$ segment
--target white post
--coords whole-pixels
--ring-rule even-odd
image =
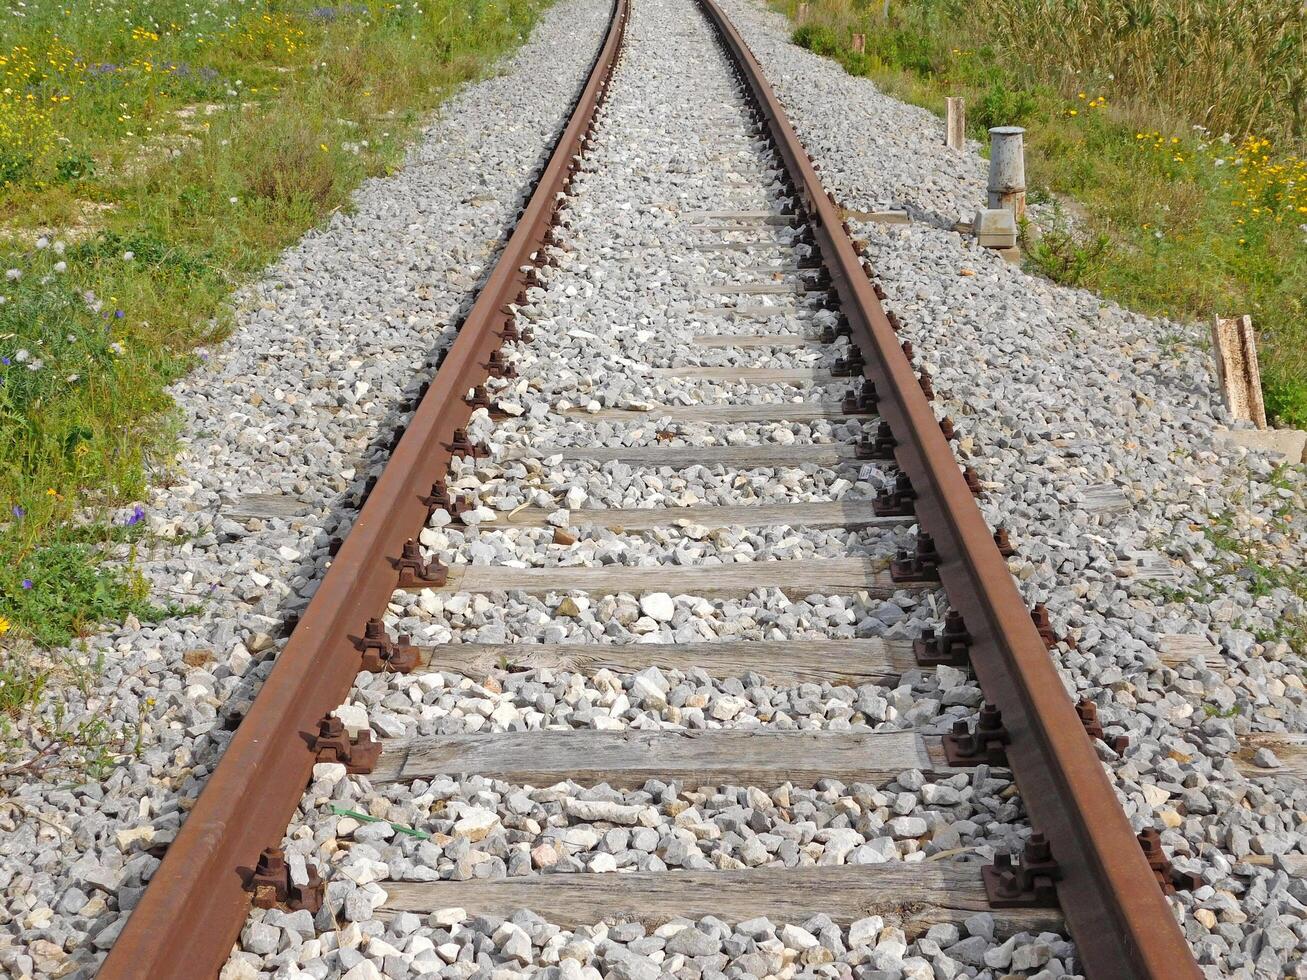
[[[946,146],[959,151],[965,149],[965,100],[961,97],[946,97]]]
[[[990,128],[991,150],[987,204],[990,209],[1008,208],[1019,221],[1026,215],[1026,189],[1024,167],[1023,128],[1014,126],[1002,126]]]
[[[1251,316],[1243,315],[1235,318],[1215,318],[1212,327],[1213,354],[1216,364],[1219,384],[1225,405],[1235,419],[1250,421],[1259,429],[1266,429],[1267,423],[1261,388],[1260,373]]]

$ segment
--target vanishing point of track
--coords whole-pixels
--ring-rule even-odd
[[[917,663],[963,666],[974,672],[989,706],[975,729],[939,739],[930,759],[944,773],[983,763],[1012,768],[1035,836],[1022,854],[983,870],[962,864],[957,879],[975,878],[968,900],[978,909],[1057,907],[1074,939],[1084,972],[1093,978],[1196,977],[1199,971],[1163,893],[1170,883],[1154,836],[1136,837],[1113,792],[1093,742],[1092,712],[1071,702],[1050,657],[1048,637],[1026,607],[1005,561],[1006,539],[987,526],[974,500],[975,474],[965,474],[930,403],[930,378],[918,374],[879,298],[879,288],[751,53],[713,0],[699,0],[735,70],[762,137],[769,141],[790,203],[777,219],[795,226],[808,291],[825,293],[839,321],[822,340],[849,344],[838,364],[851,389],[833,415],[862,420],[866,431],[853,456],[897,467],[897,484],[874,506],[875,514],[917,523],[917,545],[878,575],[884,587],[943,587],[952,611],[945,631],[916,645]],[[436,506],[458,511],[443,489],[453,456],[477,453],[463,428],[474,410],[486,406],[482,384],[512,369],[505,347],[521,338],[516,315],[558,240],[559,207],[578,172],[622,46],[629,0],[615,0],[610,26],[589,78],[523,212],[314,597],[105,962],[105,978],[214,976],[226,960],[253,902],[311,906],[321,898],[321,882],[281,863],[277,849],[317,760],[350,758],[351,770],[367,772],[377,756],[324,719],[345,700],[359,670],[412,670],[418,653],[378,627],[395,588],[442,587],[459,573],[426,561],[414,540]],[[784,731],[762,750],[778,780],[812,781],[875,767],[876,736]],[[645,777],[679,766],[674,778],[726,781],[751,769],[714,752],[732,752],[730,732],[702,733],[689,757],[665,738],[648,741]],[[808,894],[858,906],[860,890],[894,899],[881,866],[803,869]],[[681,871],[604,876],[610,914],[641,914]],[[713,872],[711,907],[750,906],[756,871]],[[535,894],[547,912],[552,889],[580,889],[573,875],[499,881],[507,903]],[[622,733],[597,733],[591,748],[601,760]],[[511,733],[517,744],[550,732]],[[592,589],[613,589],[597,569]],[[528,573],[496,587],[526,587]],[[827,759],[843,759],[839,773],[822,767]],[[773,405],[769,419],[786,419],[782,405]],[[584,770],[554,774],[584,781]]]

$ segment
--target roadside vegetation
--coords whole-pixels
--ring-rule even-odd
[[[1031,199],[1053,202],[1056,221],[1025,241],[1029,265],[1057,281],[1090,288],[1137,310],[1199,320],[1250,313],[1258,330],[1266,407],[1283,424],[1307,428],[1307,18],[1297,0],[1095,0],[891,0],[886,22],[882,0],[812,0],[800,21],[797,0],[770,0],[796,22],[793,40],[814,52],[839,60],[851,74],[870,76],[887,93],[942,113],[946,96],[965,96],[969,136],[983,141],[990,126],[1012,124],[1026,126],[1027,178]],[[852,34],[865,33],[865,52],[853,51]]]
[[[59,668],[36,649],[65,644],[96,622],[135,616],[144,621],[176,611],[154,605],[130,559],[149,522],[143,503],[150,480],[165,479],[173,425],[166,387],[205,358],[204,347],[221,339],[231,326],[231,294],[282,249],[339,207],[362,180],[396,165],[424,112],[525,37],[548,0],[354,0],[333,5],[317,0],[28,0],[0,12],[0,504],[0,751],[14,721]]]

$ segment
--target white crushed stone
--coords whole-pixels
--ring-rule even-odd
[[[1298,777],[1277,774],[1272,752],[1252,779],[1233,764],[1240,737],[1251,732],[1307,732],[1303,652],[1274,637],[1285,622],[1304,621],[1304,602],[1282,583],[1258,581],[1250,570],[1232,572],[1204,528],[1223,524],[1258,543],[1272,575],[1307,566],[1307,514],[1304,469],[1218,443],[1212,432],[1231,422],[1221,406],[1202,327],[1132,313],[1087,293],[1030,276],[947,229],[984,200],[985,161],[944,148],[942,120],[880,94],[872,83],[790,44],[786,21],[746,0],[723,2],[768,74],[805,144],[822,166],[822,178],[844,206],[865,211],[892,202],[913,212],[912,226],[858,226],[888,300],[936,381],[937,411],[950,413],[964,434],[961,450],[993,489],[983,503],[989,523],[1007,525],[1021,554],[1012,566],[1027,598],[1046,602],[1057,629],[1077,637],[1077,650],[1060,647],[1055,656],[1069,688],[1098,702],[1101,718],[1131,733],[1132,748],[1108,766],[1126,811],[1137,828],[1157,826],[1177,865],[1202,875],[1203,888],[1179,896],[1185,932],[1209,976],[1301,975],[1307,956],[1307,880],[1301,872],[1307,852],[1307,788]],[[1198,662],[1172,669],[1158,660],[1159,635],[1174,633],[1205,637],[1219,649],[1219,671]],[[1124,493],[1120,510],[1095,514],[1088,490],[1106,483]],[[1169,581],[1151,580],[1156,566],[1166,570]]]
[[[487,385],[510,420],[478,412],[467,428],[489,456],[455,462],[447,486],[475,506],[461,525],[439,510],[421,536],[426,553],[450,564],[664,566],[865,555],[883,560],[909,541],[909,525],[861,529],[667,527],[632,535],[583,524],[586,508],[867,499],[890,479],[880,464],[657,468],[577,462],[544,451],[591,445],[684,447],[689,462],[700,445],[853,443],[862,423],[758,424],[667,423],[656,415],[608,422],[564,412],[659,405],[840,400],[848,382],[797,386],[654,377],[652,370],[669,366],[827,367],[844,345],[823,349],[693,350],[693,335],[717,332],[813,333],[832,320],[817,300],[703,293],[705,283],[741,281],[756,259],[697,252],[691,211],[776,208],[755,140],[746,139],[741,104],[706,25],[685,0],[648,0],[634,6],[627,48],[584,171],[566,208],[565,246],[520,315],[533,327],[534,340],[510,350],[519,378]],[[476,777],[383,783],[322,766],[284,843],[321,866],[330,884],[313,943],[272,956],[256,951],[248,934],[229,969],[393,970],[465,976],[538,969],[548,976],[762,976],[782,966],[841,975],[869,966],[906,976],[967,975],[1020,962],[1050,978],[1068,972],[1072,948],[1060,936],[995,937],[992,919],[907,940],[897,922],[862,920],[847,934],[821,916],[807,922],[716,924],[648,937],[638,924],[564,934],[530,915],[463,920],[454,912],[402,917],[413,947],[392,940],[377,915],[388,880],[431,881],[544,874],[913,862],[939,855],[978,863],[1015,846],[1030,832],[1008,773],[983,767],[941,779],[910,770],[884,786],[728,787],[697,791],[653,781],[636,791],[582,786],[525,787]],[[360,676],[345,708],[383,738],[543,729],[944,731],[975,714],[981,693],[962,670],[908,671],[888,684],[778,684],[751,670],[736,677],[650,668],[634,672],[499,668],[476,678],[450,672]],[[878,637],[905,640],[940,622],[939,596],[928,589],[876,600],[863,593],[792,598],[764,589],[740,599],[711,600],[667,590],[640,594],[485,595],[427,590],[394,594],[385,623],[420,644],[524,643],[632,644],[717,640]],[[546,529],[508,528],[502,522],[524,503],[548,513]],[[726,192],[715,157],[728,145],[740,187]],[[747,319],[715,307],[757,301],[775,315]],[[361,935],[383,937],[375,952]]]

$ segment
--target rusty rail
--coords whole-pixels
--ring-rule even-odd
[[[513,320],[506,307],[515,301],[527,280],[523,272],[555,218],[559,198],[605,94],[627,22],[628,0],[615,0],[610,24],[586,83],[531,196],[499,258],[339,552],[269,675],[98,974],[108,980],[187,980],[219,973],[247,917],[250,897],[246,889],[262,850],[279,845],[307,785],[315,759],[308,746],[322,719],[345,699],[360,669],[360,636],[367,620],[382,613],[398,580],[394,562],[427,519],[426,493],[448,471],[453,433],[472,413],[465,394],[488,377],[487,361],[505,340],[499,329]]]
[[[915,508],[921,528],[929,532],[941,557],[939,572],[952,606],[961,613],[971,638],[970,660],[987,699],[998,706],[1011,741],[1006,750],[1033,826],[1048,839],[1056,866],[1056,894],[1088,976],[1110,980],[1134,978],[1200,978],[1201,973],[1040,636],[894,330],[865,273],[838,210],[823,189],[815,169],[752,53],[714,0],[699,0],[740,74],[749,97],[767,127],[789,177],[798,193],[851,330],[866,362],[862,376],[876,385],[879,412],[897,442],[894,456],[916,492]]]

